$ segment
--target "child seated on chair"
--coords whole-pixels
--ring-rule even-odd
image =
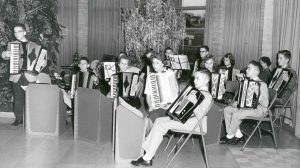
[[[268,89],[266,83],[263,82],[258,76],[262,69],[261,65],[257,62],[255,61],[251,61],[247,67],[246,72],[246,76],[252,80],[259,81],[261,86],[254,89],[257,96],[260,88],[260,95],[258,99],[258,104],[256,109],[252,108],[245,109],[241,109],[237,107],[238,102],[234,102],[232,105],[225,107],[224,112],[224,116],[226,127],[226,129],[227,135],[221,138],[220,143],[223,144],[234,144],[234,145],[244,141],[245,139],[239,128],[240,125],[243,119],[247,117],[262,117],[264,116],[268,106],[269,102]]]
[[[195,126],[200,118],[202,118],[203,114],[206,114],[209,109],[212,102],[212,97],[208,90],[208,87],[211,75],[209,71],[205,69],[195,72],[195,76],[194,80],[195,86],[205,97],[203,101],[195,108],[194,112],[195,116],[188,119],[185,124],[184,124],[179,121],[172,120],[170,117],[165,117],[157,118],[150,132],[142,146],[145,152],[143,156],[138,159],[131,162],[132,165],[139,166],[152,166],[153,158],[157,150],[163,139],[163,136],[171,129],[181,130],[186,131],[191,131]],[[188,100],[194,104],[197,102],[196,95],[189,95]],[[204,127],[202,124],[202,128],[206,128],[206,124]],[[199,127],[196,131],[200,131]],[[203,132],[207,132],[204,129]]]
[[[99,81],[95,74],[89,69],[90,65],[89,63],[89,59],[86,57],[81,57],[78,66],[80,69],[78,73],[77,72],[78,78],[78,87],[81,87],[94,89],[96,85],[97,85]]]
[[[263,69],[263,71],[259,74],[259,78],[263,81],[264,81],[268,86],[272,78],[272,74],[270,68],[271,62],[269,57],[264,56],[260,58],[259,61]]]
[[[126,72],[139,74],[140,73],[140,69],[136,67],[132,66],[131,65],[131,61],[130,57],[129,57],[125,54],[118,56],[118,66],[119,72]],[[132,106],[137,108],[138,110],[141,106],[141,102],[139,98],[139,95],[141,95],[141,93],[143,86],[141,84],[143,83],[139,81],[137,86],[136,84],[136,86],[135,90],[137,90],[136,96],[124,97],[123,98],[126,102]]]
[[[139,74],[140,73],[140,69],[136,67],[132,66],[131,67],[131,62],[130,58],[126,55],[120,55],[122,56],[118,57],[118,65],[120,72],[130,72]]]
[[[228,71],[228,76],[227,81],[235,81],[236,79],[236,74],[239,73],[240,70],[234,68],[235,64],[235,59],[232,53],[227,53],[227,55],[226,53],[222,59],[221,58],[220,68],[226,68]]]
[[[284,104],[289,98],[296,88],[297,86],[297,75],[295,71],[295,70],[292,69],[290,65],[291,57],[291,52],[287,50],[282,50],[277,53],[277,63],[278,67],[274,69],[272,76],[273,74],[272,80],[274,80],[275,73],[277,69],[278,68],[285,68],[289,70],[291,72],[292,76],[290,80],[288,74],[285,73],[283,77],[284,82],[288,82],[287,86],[285,88],[281,94],[280,96],[279,94],[274,104]]]
[[[146,97],[146,101],[149,108],[149,113],[148,118],[150,118],[153,124],[156,118],[166,116],[165,110],[169,108],[170,104],[162,104],[161,103],[160,108],[156,109],[155,108],[153,103],[152,102],[153,97],[151,94],[151,84],[150,77],[151,76],[147,75],[144,93]],[[165,59],[164,55],[161,55],[158,54],[151,56],[151,60],[153,69],[154,69],[154,73],[159,74],[166,73],[168,77],[169,76],[174,75],[175,77],[176,72],[169,68],[165,66]],[[167,91],[162,89],[161,91],[163,92]]]

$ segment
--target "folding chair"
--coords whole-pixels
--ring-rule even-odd
[[[205,133],[202,130],[202,121],[203,119],[206,115],[208,113],[212,110],[216,109],[215,106],[214,102],[212,101],[210,105],[209,109],[198,121],[194,128],[190,131],[174,130],[175,129],[170,130],[174,133],[182,134],[181,135],[179,139],[172,149],[168,155],[168,158],[172,152],[177,148],[182,138],[187,134],[189,134],[188,135],[185,140],[178,149],[173,156],[168,162],[166,166],[166,168],[170,167],[171,165],[171,164],[179,153],[180,151],[189,139],[190,137],[191,139],[192,135],[200,135],[203,149],[203,153],[206,166],[208,168],[208,162],[206,150],[205,141],[204,137]],[[173,133],[165,149],[166,150],[169,145],[169,144],[173,137]],[[200,132],[196,131],[196,130],[199,126],[200,128]]]
[[[260,129],[263,129],[263,130],[268,132],[272,134],[275,146],[275,148],[279,147],[277,145],[276,138],[274,130],[273,122],[272,117],[271,107],[272,107],[277,97],[277,92],[273,89],[270,88],[268,89],[269,93],[269,105],[266,111],[264,116],[262,117],[247,117],[243,120],[254,120],[258,121],[257,125],[256,126],[250,135],[247,139],[245,143],[241,148],[241,150],[242,152],[252,137],[254,133],[258,130],[259,134],[260,140],[262,139],[260,131]],[[260,124],[263,122],[269,122],[271,127],[271,132],[270,130],[266,130],[260,127]]]
[[[234,102],[238,94],[239,89],[239,85],[238,81],[226,81],[225,85],[226,89],[226,92],[234,93],[234,97],[232,99],[229,103],[229,104]]]
[[[295,123],[295,113],[292,109],[293,105],[292,100],[294,94],[296,90],[297,89],[295,89],[284,104],[279,103],[275,102],[272,107],[272,110],[274,107],[275,111],[274,117],[273,124],[279,119],[280,124],[280,128],[282,125],[282,119],[286,118],[292,122],[292,126],[294,129]],[[286,114],[286,109],[290,109],[290,117],[287,117]]]

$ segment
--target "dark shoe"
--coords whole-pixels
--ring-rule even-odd
[[[21,121],[17,121],[16,119],[16,121],[11,124],[11,125],[16,126],[21,125],[19,124],[23,124],[23,122]]]
[[[147,161],[142,158],[144,157],[140,157],[139,159],[135,161],[131,161],[131,164],[137,166],[142,166],[140,165],[147,166],[152,166],[152,160]]]
[[[246,140],[245,136],[240,137],[242,138],[236,138],[235,136],[235,140],[230,144],[235,145],[241,143],[242,143]]]
[[[225,136],[220,139],[220,144],[230,144],[235,141],[235,137],[234,137],[230,139],[229,139]]]

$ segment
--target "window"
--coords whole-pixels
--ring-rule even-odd
[[[186,19],[186,30],[187,36],[184,41],[184,45],[187,46],[198,46],[198,47],[202,45],[204,40],[205,17],[206,1],[207,0],[180,0],[179,4],[179,9],[183,11],[185,13]]]

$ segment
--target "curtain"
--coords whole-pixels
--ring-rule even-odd
[[[276,53],[281,50],[285,49],[291,51],[292,55],[292,59],[290,63],[293,69],[297,71],[299,81],[300,65],[299,67],[300,61],[300,0],[274,0],[274,7],[273,30],[272,57],[272,61],[276,63]],[[300,108],[300,102],[296,100],[300,100],[300,92],[297,92],[294,96],[294,106],[293,110],[297,113],[296,118],[295,134],[300,138],[300,114],[297,109]],[[298,87],[299,89],[300,82],[298,82]]]
[[[91,59],[89,60],[100,59],[100,61],[104,54],[111,55],[118,55],[119,51],[124,51],[124,41],[121,20],[121,8],[134,8],[134,0],[89,0],[89,10],[88,41],[88,57]]]
[[[261,56],[261,52],[263,27],[263,16],[264,0],[229,0],[225,0],[225,19],[223,37],[223,54],[230,52],[235,56],[236,60],[236,64],[237,68],[241,69],[248,65],[251,60],[257,60]]]
[[[210,48],[210,54],[211,54],[218,59],[219,56],[219,59],[224,55],[223,50],[223,35],[224,27],[225,1],[223,0],[207,0],[205,18],[204,42],[204,44],[209,46]]]
[[[59,52],[60,57],[58,59],[58,68],[62,65],[68,65],[72,63],[73,56],[74,54],[77,50],[77,46],[78,38],[77,40],[78,24],[78,5],[77,0],[60,0],[59,3],[58,15],[57,18],[60,24],[66,28],[61,29],[64,36],[63,40],[61,42]]]

